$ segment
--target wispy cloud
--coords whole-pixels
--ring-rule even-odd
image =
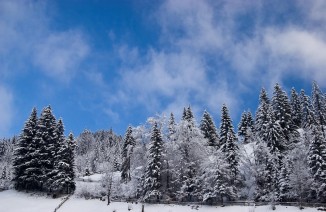
[[[0,124],[0,135],[3,136],[7,136],[9,132],[9,130],[12,124],[12,120],[14,115],[13,98],[13,96],[10,90],[5,87],[1,85],[0,86],[0,97],[1,101],[0,108],[0,115],[1,119]]]
[[[296,16],[303,15],[301,18],[304,23],[296,24],[291,18],[290,10],[292,6],[287,7],[288,4],[268,3],[261,1],[182,1],[166,0],[153,15],[154,19],[161,29],[161,47],[151,47],[143,54],[139,54],[136,47],[129,47],[124,43],[119,50],[120,59],[129,65],[121,66],[121,82],[124,86],[114,96],[118,103],[122,100],[144,105],[150,111],[161,112],[180,111],[182,107],[191,104],[196,108],[204,107],[212,111],[217,111],[222,103],[226,103],[231,107],[231,111],[238,114],[243,108],[238,107],[244,99],[240,97],[247,89],[258,89],[262,86],[271,86],[276,82],[281,82],[288,77],[295,76],[309,81],[317,79],[324,85],[326,74],[325,70],[326,66],[325,59],[326,30],[320,30],[319,26],[326,23],[326,18],[321,8],[326,7],[324,1],[312,1],[308,11],[304,10],[307,5],[305,1],[294,1]],[[289,21],[282,22],[281,14]]]
[[[68,29],[64,31],[58,31],[51,28],[51,21],[48,2],[30,1],[0,1],[0,55],[5,59],[0,61],[1,72],[4,76],[11,75],[16,75],[21,70],[30,70],[31,65],[35,69],[57,80],[67,82],[72,78],[89,52],[89,46],[82,32],[77,29]]]
[[[39,67],[39,69],[49,76],[64,81],[69,81],[74,75],[87,55],[89,50],[88,46],[85,42],[83,38],[82,33],[76,30],[68,31],[50,34],[47,36],[37,44],[34,50],[34,64]]]

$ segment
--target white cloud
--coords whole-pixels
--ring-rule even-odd
[[[288,77],[295,76],[310,81],[316,79],[322,83],[326,82],[326,42],[326,32],[315,25],[308,26],[311,21],[321,23],[326,20],[322,9],[326,4],[317,0],[312,2],[308,12],[304,11],[303,2],[299,0],[295,2],[298,14],[304,14],[302,25],[296,25],[290,21],[286,23],[278,23],[276,17],[265,17],[274,15],[267,7],[277,8],[282,6],[276,4],[270,5],[261,1],[200,1],[166,0],[155,13],[156,20],[161,28],[161,48],[149,48],[145,54],[140,54],[137,48],[123,45],[118,53],[128,65],[122,67],[121,82],[125,85],[115,96],[117,103],[121,99],[142,104],[151,110],[160,110],[166,113],[181,109],[189,104],[196,108],[205,107],[213,113],[225,102],[230,106],[231,112],[238,113],[244,108],[237,107],[241,102],[241,96],[248,88],[259,90],[261,86],[272,87],[275,82],[281,82]],[[251,16],[253,22],[249,33],[245,34],[239,27],[247,27],[239,18]],[[230,65],[232,70],[216,65],[220,62]],[[215,65],[210,64],[210,60],[215,60]],[[162,104],[162,99],[167,99],[165,105]]]
[[[55,33],[51,34],[43,38],[37,45],[35,49],[34,61],[35,65],[39,67],[41,71],[52,77],[65,81],[69,81],[70,79],[75,73],[79,67],[80,64],[86,56],[89,49],[83,38],[82,33],[78,31],[65,31],[67,32]]]
[[[300,29],[288,29],[284,31],[276,30],[271,30],[266,33],[265,41],[267,46],[271,51],[272,56],[282,63],[287,67],[284,68],[289,68],[293,67],[297,69],[295,73],[290,73],[301,75],[302,78],[311,79],[309,80],[317,79],[325,85],[326,75],[325,69],[326,67],[326,41],[321,38],[317,35],[315,33]]]
[[[0,85],[0,97],[1,101],[0,108],[0,115],[1,119],[0,124],[0,135],[5,136],[7,135],[9,131],[12,124],[13,115],[14,111],[13,106],[13,97],[12,93],[8,89],[3,86]]]
[[[0,1],[0,56],[5,59],[0,61],[0,73],[4,76],[14,76],[27,70],[32,64],[34,70],[38,70],[54,79],[62,81],[69,81],[74,75],[79,68],[81,64],[88,54],[89,46],[81,31],[75,29],[71,29],[60,31],[55,30],[51,28],[51,14],[49,8],[51,6],[49,2],[37,1],[14,1]]]

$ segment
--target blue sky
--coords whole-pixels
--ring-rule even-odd
[[[242,111],[248,109],[255,113],[261,86],[266,87],[271,94],[273,85],[278,82],[288,91],[293,86],[298,89],[304,88],[309,94],[312,80],[316,80],[322,89],[326,87],[326,1],[320,0],[307,1],[303,0],[277,0],[273,1],[253,0],[246,1],[238,0],[177,0],[143,1],[113,0],[109,1],[63,0],[52,1],[0,0],[0,137],[12,136],[19,133],[34,106],[40,111],[45,106],[50,104],[57,118],[62,117],[67,131],[72,131],[77,135],[85,128],[92,130],[112,128],[119,133],[123,133],[129,124],[136,126],[145,122],[148,117],[158,114],[174,112],[179,117],[184,106],[191,105],[195,112],[198,122],[204,109],[208,109],[218,124],[221,105],[226,102],[236,125]]]

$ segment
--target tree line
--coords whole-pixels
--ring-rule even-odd
[[[282,201],[311,201],[326,202],[326,143],[325,139],[326,113],[326,102],[325,95],[314,81],[311,96],[306,95],[303,89],[299,94],[292,88],[290,98],[279,84],[274,85],[273,97],[269,98],[265,89],[261,90],[258,108],[254,118],[248,110],[243,113],[236,134],[226,105],[222,105],[220,127],[216,127],[212,117],[208,112],[204,111],[201,121],[197,125],[190,107],[184,109],[182,118],[177,124],[172,112],[168,121],[162,117],[149,120],[150,130],[139,127],[127,129],[122,148],[121,161],[121,181],[126,184],[128,188],[133,190],[131,194],[146,201],[169,200],[188,201],[221,202],[228,200],[250,199],[257,201],[277,202]],[[141,153],[146,156],[140,158]]]
[[[115,134],[113,130],[92,132],[86,130],[78,136],[76,148],[72,134],[65,138],[62,120],[56,121],[50,107],[46,107],[38,119],[34,109],[17,141],[13,162],[15,188],[21,190],[38,190],[50,192],[72,192],[75,188],[74,180],[75,175],[80,176],[96,173],[116,173],[119,177],[110,179],[117,182],[103,183],[104,190],[111,188],[110,195],[119,198],[133,197],[146,201],[170,200],[187,202],[198,201],[209,203],[238,200],[251,200],[268,202],[301,201],[326,202],[326,96],[314,81],[311,95],[307,95],[303,89],[298,93],[293,87],[289,97],[279,84],[275,84],[271,98],[263,87],[260,93],[258,107],[254,115],[249,111],[243,112],[236,132],[226,105],[222,106],[219,128],[215,125],[214,118],[205,110],[198,124],[190,106],[184,108],[181,120],[177,121],[172,112],[168,118],[163,115],[149,118],[145,124],[127,128],[124,137]]]
[[[13,169],[14,175],[13,180],[15,189],[19,190],[34,191],[44,191],[53,194],[70,193],[75,190],[75,184],[74,180],[75,176],[74,167],[74,154],[75,142],[72,133],[70,133],[67,139],[64,135],[64,127],[62,119],[57,120],[52,113],[52,110],[50,106],[44,108],[39,118],[35,107],[32,112],[29,118],[26,122],[14,150],[13,165]]]

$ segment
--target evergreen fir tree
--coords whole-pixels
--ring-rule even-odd
[[[194,128],[195,124],[194,116],[190,106],[188,106],[187,110],[185,107],[184,109],[182,119],[183,121],[187,121],[188,128],[191,130]]]
[[[292,114],[291,112],[292,122],[293,123],[295,128],[297,129],[301,127],[302,125],[302,110],[299,97],[298,94],[294,88],[292,88],[291,91],[291,97],[290,101]]]
[[[279,175],[278,184],[279,182],[278,188],[279,186],[279,195],[280,201],[288,201],[289,199],[290,186],[289,179],[289,168],[287,167],[287,163],[286,163],[288,158],[284,158],[286,159],[283,159]]]
[[[312,93],[311,98],[312,96],[312,104],[316,120],[321,127],[322,125],[322,131],[324,132],[323,126],[325,126],[326,124],[326,102],[323,94],[316,82],[314,80],[313,84]]]
[[[268,121],[266,125],[266,130],[263,138],[266,143],[272,154],[274,154],[278,152],[282,152],[285,148],[285,140],[282,129],[279,123],[279,121],[275,120],[274,114],[272,108],[270,107],[268,111],[268,116],[267,114],[268,120]]]
[[[259,100],[259,105],[256,113],[255,122],[255,131],[259,137],[263,139],[263,138],[266,133],[265,127],[269,120],[268,119],[268,113],[270,105],[270,101],[267,95],[266,89],[262,88],[260,93]]]
[[[151,138],[151,142],[149,148],[149,152],[147,161],[147,165],[145,175],[144,187],[145,191],[145,195],[144,199],[146,200],[153,199],[157,200],[161,197],[162,193],[160,190],[162,185],[161,182],[162,160],[163,146],[163,142],[160,130],[158,127],[157,123],[155,121],[152,131]]]
[[[48,186],[50,187],[52,192],[57,193],[69,193],[73,192],[75,188],[73,164],[74,160],[73,151],[73,138],[71,133],[69,140],[66,140],[64,133],[64,128],[62,120],[60,119],[57,124],[56,131],[57,140],[56,141],[56,152],[54,158],[54,168],[50,174],[50,176],[47,182]]]
[[[231,119],[229,115],[228,108],[224,104],[222,108],[221,121],[220,129],[221,149],[220,147],[221,152],[223,152],[227,166],[229,170],[229,180],[228,185],[233,185],[232,190],[233,191],[228,193],[232,193],[234,194],[236,193],[235,186],[239,184],[238,178],[239,176],[239,149],[237,144],[237,140],[232,123]]]
[[[74,191],[76,187],[74,182],[75,176],[75,156],[76,142],[74,138],[74,135],[70,132],[68,136],[67,143],[68,147],[67,162],[68,166],[69,164],[67,171],[69,175],[70,180],[67,184],[68,189],[68,193],[70,193]]]
[[[228,133],[229,133],[235,137],[235,134],[231,119],[229,115],[229,113],[228,109],[225,104],[223,104],[222,109],[221,119],[220,128],[220,146],[223,153],[224,151],[224,154],[227,150],[227,143]]]
[[[308,162],[310,169],[311,174],[313,175],[314,181],[314,186],[313,190],[315,193],[311,195],[313,196],[317,196],[320,198],[324,198],[326,195],[325,191],[319,189],[324,189],[324,185],[326,181],[326,150],[325,139],[322,132],[321,128],[319,125],[315,125],[312,130],[312,136],[313,134],[312,140],[310,144],[308,155]],[[322,187],[320,186],[323,185]]]
[[[239,148],[237,144],[237,139],[233,131],[231,130],[227,133],[226,148],[227,149],[225,153],[226,159],[230,173],[230,177],[231,181],[230,184],[237,184],[239,183],[237,178],[239,177],[239,159],[240,161],[239,154]]]
[[[37,113],[36,108],[33,108],[32,112],[29,118],[26,122],[18,141],[17,146],[14,153],[14,159],[13,163],[14,169],[14,180],[16,190],[29,189],[34,190],[38,189],[38,177],[41,173],[38,167],[39,166],[38,161],[38,150],[39,146],[36,144],[35,139],[37,127]]]
[[[311,129],[316,123],[314,114],[311,102],[309,96],[305,95],[305,94],[304,90],[301,90],[300,95],[301,114],[302,119],[301,122],[301,127],[305,129]]]
[[[208,140],[208,146],[214,146],[218,148],[219,146],[219,139],[214,121],[213,120],[209,113],[206,110],[203,115],[203,117],[201,121],[200,128],[204,136],[204,138]]]
[[[131,162],[131,158],[135,144],[135,140],[132,134],[132,129],[130,125],[127,130],[125,135],[123,147],[122,152],[122,157],[121,174],[121,178],[123,182],[128,182],[131,180],[130,169]]]
[[[170,116],[168,128],[169,132],[168,137],[169,141],[176,141],[176,126],[175,119],[173,113],[171,113]]]
[[[289,141],[294,130],[294,127],[292,123],[291,110],[291,106],[287,95],[282,89],[278,83],[274,86],[274,91],[272,101],[272,105],[274,113],[275,119],[277,121],[278,121],[281,128],[283,132],[282,132],[287,142]]]
[[[244,142],[245,144],[250,142],[250,138],[252,135],[254,131],[254,123],[250,111],[246,112],[246,111],[242,113],[240,121],[238,125],[238,135],[242,140],[243,144]]]
[[[57,150],[56,124],[56,120],[52,113],[52,109],[49,105],[48,107],[44,108],[38,121],[37,125],[36,142],[39,145],[38,152],[39,167],[34,169],[42,172],[42,176],[38,176],[41,188],[48,190],[47,183],[52,174],[51,172],[54,168],[54,164],[55,160],[52,160],[55,158]]]

